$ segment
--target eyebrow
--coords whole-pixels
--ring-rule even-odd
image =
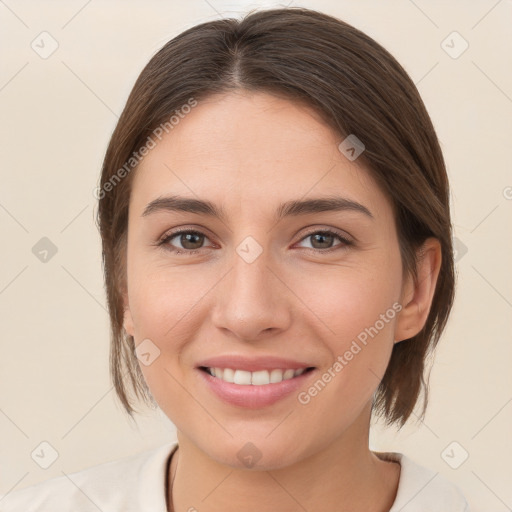
[[[293,200],[280,204],[276,211],[276,221],[280,220],[286,217],[333,211],[355,211],[363,214],[373,220],[374,217],[368,208],[361,204],[350,199],[337,196],[317,198],[305,200]],[[160,197],[152,201],[146,206],[142,215],[144,217],[159,212],[169,212],[176,211],[207,215],[225,221],[227,217],[225,210],[209,201],[179,196],[167,196]]]

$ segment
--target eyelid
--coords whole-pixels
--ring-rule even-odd
[[[209,230],[208,230],[202,226],[195,227],[193,225],[189,226],[185,226],[174,228],[167,230],[164,234],[159,237],[158,242],[167,239],[170,235],[175,236],[178,234],[185,232],[196,232],[206,236],[210,239]],[[308,229],[308,231],[302,235],[302,238],[298,241],[300,241],[305,237],[312,234],[319,232],[332,232],[342,237],[355,242],[356,238],[351,235],[347,232],[330,226],[321,226],[315,225],[309,229],[307,227],[302,229]]]
[[[334,227],[326,226],[317,226],[319,225],[313,227],[305,233],[304,233],[299,241],[301,241],[305,238],[313,234],[318,233],[331,233],[336,235],[344,239],[348,242],[352,243],[357,240],[347,232]]]
[[[182,233],[188,233],[192,232],[203,235],[209,239],[213,237],[210,234],[209,230],[202,226],[187,225],[169,229],[169,230],[165,231],[163,235],[158,238],[157,243],[173,237]]]
[[[184,233],[191,233],[204,236],[206,239],[210,240],[210,237],[207,233],[205,228],[180,227],[182,228],[171,229],[165,232],[158,240],[154,245],[162,247],[166,249],[165,245],[172,239]],[[171,247],[170,251],[178,254],[182,252],[189,254],[193,254],[213,246],[202,247],[198,249],[189,249],[173,248],[169,243],[169,247]]]
[[[169,243],[169,249],[165,247],[168,241],[183,233],[191,233],[201,235],[210,240],[210,237],[207,232],[206,228],[200,227],[183,226],[166,231],[154,245],[160,246],[174,254],[184,254],[191,255],[202,251],[202,250],[213,246],[202,247],[198,249],[189,249],[173,248]],[[319,249],[303,247],[304,249],[318,253],[328,253],[337,250],[340,245],[346,247],[354,245],[355,240],[352,236],[345,232],[336,228],[325,226],[321,227],[317,225],[312,227],[305,233],[301,237],[297,243],[301,242],[305,239],[314,234],[321,233],[331,234],[339,238],[341,243],[337,244],[332,247],[325,249]]]

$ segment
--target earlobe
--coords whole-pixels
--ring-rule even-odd
[[[441,246],[438,239],[434,238],[428,238],[417,253],[417,278],[415,281],[413,276],[409,274],[404,284],[402,290],[402,309],[399,314],[395,329],[395,343],[408,339],[416,335],[421,331],[425,324],[429,314],[440,270],[442,258]]]
[[[123,327],[127,334],[134,337],[134,328],[132,315],[126,295],[123,295],[123,304],[124,308],[123,319]]]

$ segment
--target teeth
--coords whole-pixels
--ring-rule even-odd
[[[287,373],[279,369],[274,369],[269,373],[269,377],[270,383],[276,383],[280,382],[285,379],[284,378],[284,373]],[[293,377],[293,373],[292,371],[292,375]]]
[[[234,379],[235,371],[231,369],[228,368],[223,371],[221,369],[217,369],[218,371],[218,375],[216,374],[219,378],[221,378],[227,382],[232,383],[234,382]]]
[[[262,371],[258,371],[252,372],[251,380],[251,384],[256,385],[265,385],[270,383],[268,382],[272,382],[271,377],[269,381],[269,372],[264,370]],[[246,373],[251,373],[249,372],[243,372]],[[277,370],[278,372],[281,370]]]
[[[240,370],[236,370],[234,374],[234,383],[236,384],[240,384],[247,385],[251,384],[251,372],[244,371]]]
[[[243,385],[265,385],[271,383],[278,383],[284,380],[288,380],[294,377],[301,375],[307,369],[303,368],[297,370],[289,369],[284,370],[280,369],[274,369],[270,371],[264,370],[252,372],[241,370],[236,370],[228,368],[224,369],[220,368],[208,368],[207,370],[211,375],[227,382]]]

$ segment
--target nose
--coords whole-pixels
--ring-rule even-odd
[[[251,262],[235,252],[232,259],[232,266],[216,288],[212,318],[214,325],[218,328],[241,340],[248,341],[254,341],[273,336],[289,327],[292,315],[292,294],[277,265],[273,263],[264,250],[255,260]]]

